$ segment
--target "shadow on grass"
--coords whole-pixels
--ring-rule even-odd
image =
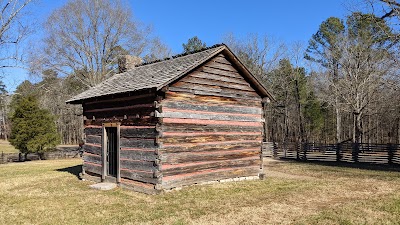
[[[80,176],[79,175],[82,171],[82,165],[75,165],[77,166],[73,166],[64,168],[57,169],[56,171],[63,172],[67,172],[74,175],[79,179],[80,179]]]
[[[307,164],[321,165],[324,166],[340,167],[347,168],[354,168],[367,170],[384,171],[389,171],[400,172],[400,165],[392,164],[393,165],[386,164],[382,164],[364,163],[360,163],[342,162],[322,161],[309,160],[305,161],[304,160],[288,159],[277,159],[280,161],[295,162]]]

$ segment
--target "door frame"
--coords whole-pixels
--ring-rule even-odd
[[[113,123],[103,123],[102,126],[102,181],[105,181],[106,178],[108,173],[107,152],[107,135],[106,128],[111,127],[116,127],[117,129],[117,138],[116,143],[117,141],[116,155],[117,161],[116,170],[116,182],[120,184],[121,179],[120,172],[120,127],[121,123],[120,122],[117,122]]]

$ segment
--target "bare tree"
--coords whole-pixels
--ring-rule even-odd
[[[47,20],[44,28],[47,34],[43,40],[44,46],[33,54],[32,68],[40,73],[45,69],[52,69],[62,74],[74,74],[78,80],[88,87],[94,86],[110,76],[114,73],[119,55],[124,54],[129,54],[139,56],[143,56],[150,51],[148,48],[152,42],[150,37],[151,29],[148,27],[133,19],[130,8],[120,1],[102,0],[70,0],[64,6],[59,9],[55,10]],[[157,40],[155,43],[160,44]]]
[[[248,34],[245,38],[241,39],[236,37],[232,34],[227,34],[224,38],[224,42],[234,51],[245,65],[251,70],[253,74],[262,78],[266,78],[266,74],[274,69],[278,66],[279,62],[285,55],[286,46],[283,43],[275,42],[270,37],[266,36],[261,36],[254,34]]]
[[[25,10],[32,0],[10,0],[6,1],[2,0],[0,3],[0,59],[1,63],[0,68],[10,67],[14,67],[17,65],[12,62],[21,61],[21,57],[18,53],[18,49],[19,45],[28,34],[29,32],[28,25],[22,21],[22,16]]]

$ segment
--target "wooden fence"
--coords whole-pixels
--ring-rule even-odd
[[[266,157],[303,160],[314,161],[348,162],[384,164],[400,165],[400,144],[373,144],[361,143],[357,144],[353,143],[329,144],[303,143],[277,143],[265,142],[263,146],[263,156]]]
[[[43,158],[44,159],[48,160],[59,159],[71,158],[80,157],[79,152],[78,146],[59,146],[53,151],[44,153]],[[35,160],[39,160],[39,155],[35,153],[29,154],[27,156],[25,160],[24,155],[25,154],[13,153],[6,153],[0,152],[0,164],[23,161],[30,160],[28,161]]]

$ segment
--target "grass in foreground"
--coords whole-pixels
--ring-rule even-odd
[[[120,189],[109,191],[101,191],[90,189],[87,182],[79,181],[76,175],[80,169],[81,160],[74,159],[70,160],[38,161],[0,165],[0,224],[147,224],[260,224],[283,223],[306,224],[355,224],[398,223],[400,219],[400,177],[398,172],[389,172],[336,167],[289,162],[266,162],[267,179],[262,181],[247,181],[188,187],[178,191],[174,191],[154,196],[147,195]]]

